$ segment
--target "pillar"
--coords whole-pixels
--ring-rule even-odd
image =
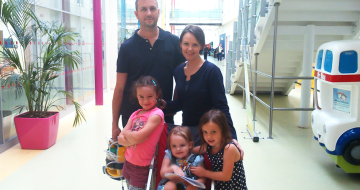
[[[95,67],[95,101],[96,105],[103,105],[103,71],[102,64],[103,66],[102,57],[102,31],[101,10],[101,0],[93,0],[93,10],[94,30],[94,57],[95,63],[94,61]]]
[[[303,61],[302,70],[302,76],[307,76],[311,77],[312,75],[312,71],[314,52],[315,29],[315,25],[307,25],[305,30],[304,43]],[[309,108],[310,106],[311,94],[311,80],[302,80],[301,91],[300,107],[303,108]],[[299,122],[299,127],[302,128],[309,128],[310,124],[310,113],[307,111],[300,111]]]

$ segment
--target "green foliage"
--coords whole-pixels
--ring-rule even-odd
[[[16,68],[16,71],[3,76],[6,85],[16,83],[16,97],[20,96],[24,93],[27,99],[27,106],[19,105],[14,108],[20,112],[24,109],[28,109],[30,117],[46,117],[48,110],[54,107],[60,110],[64,108],[56,104],[57,101],[64,98],[60,98],[59,94],[72,99],[74,95],[67,91],[57,89],[54,85],[54,80],[58,77],[56,73],[64,70],[64,67],[77,69],[82,60],[79,51],[73,51],[68,49],[64,43],[74,41],[74,38],[79,37],[78,33],[73,32],[63,25],[57,26],[55,24],[45,23],[38,19],[34,12],[34,6],[29,2],[32,0],[8,0],[6,1],[0,0],[0,19],[6,26],[10,34],[10,38],[16,38],[19,42],[19,48],[0,48],[0,56],[6,57],[8,61],[5,66],[11,66]],[[46,38],[49,43],[45,46],[40,46],[40,51],[34,61],[31,62],[27,59],[25,51],[31,42],[33,42],[38,38]],[[76,114],[73,125],[74,127],[81,123],[85,118],[81,105],[74,101]],[[50,93],[55,91],[55,95]]]

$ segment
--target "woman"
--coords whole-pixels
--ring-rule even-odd
[[[205,45],[205,36],[203,31],[199,26],[190,25],[184,29],[180,37],[180,45],[181,51],[188,62],[177,67],[174,72],[174,76],[176,83],[177,99],[173,101],[162,101],[165,113],[174,113],[181,110],[183,111],[183,121],[182,125],[189,127],[194,137],[194,142],[195,146],[200,146],[200,140],[198,127],[200,119],[206,112],[212,109],[216,109],[220,110],[225,114],[231,133],[234,143],[237,145],[241,152],[241,161],[244,154],[236,139],[237,139],[236,133],[229,111],[223,81],[223,77],[220,70],[217,66],[210,62],[201,58],[200,55]],[[206,169],[211,169],[211,164],[206,155],[205,157],[204,164]],[[209,187],[211,180],[208,180],[206,186]],[[168,130],[170,130],[168,125]]]
[[[223,83],[223,77],[220,70],[217,66],[210,62],[201,58],[200,55],[205,45],[205,36],[203,31],[199,26],[190,25],[184,29],[180,37],[180,46],[182,53],[187,60],[187,62],[177,67],[174,72],[174,75],[176,83],[176,88],[178,95],[178,99],[171,101],[167,101],[166,103],[164,112],[173,113],[182,110],[183,112],[183,121],[182,125],[190,127],[191,130],[194,135],[195,145],[199,145],[198,128],[199,121],[203,114],[212,109],[217,109],[222,111],[225,115],[230,128],[233,139],[237,139],[236,133],[229,111]]]

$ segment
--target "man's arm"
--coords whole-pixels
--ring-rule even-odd
[[[118,124],[119,122],[120,114],[120,110],[123,98],[123,94],[127,79],[128,74],[126,73],[117,73],[117,79],[113,97],[112,106],[112,119],[113,117],[112,124],[112,136],[113,140],[116,140],[117,136],[119,135],[121,130],[120,129]]]

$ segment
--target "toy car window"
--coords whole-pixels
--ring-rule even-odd
[[[345,51],[340,54],[339,65],[339,72],[342,73],[353,73],[357,72],[358,68],[358,57],[357,52],[352,50],[353,51]]]
[[[316,65],[316,69],[321,69],[322,62],[323,58],[323,50],[320,50],[318,54]]]
[[[328,50],[327,50],[325,55],[324,66],[324,70],[330,73],[331,73],[332,69],[333,55],[332,51]]]

